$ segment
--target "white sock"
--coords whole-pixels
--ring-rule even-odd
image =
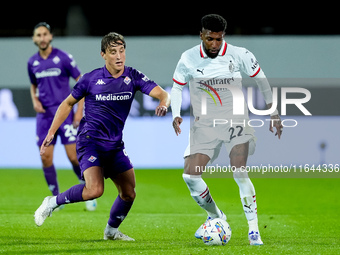
[[[249,233],[253,231],[255,232],[259,232],[258,224],[258,220],[257,218],[250,221],[248,221],[249,229]]]
[[[57,197],[55,196],[53,196],[48,202],[48,206],[53,209],[56,209],[54,208],[58,207],[58,205],[56,201]]]
[[[253,220],[256,220],[256,226],[257,224],[257,208],[255,190],[251,180],[250,180],[246,171],[242,171],[239,167],[234,173],[233,175],[235,180],[239,187],[240,196],[245,215],[248,221],[248,223],[251,222],[254,224]]]
[[[105,230],[109,232],[111,234],[113,234],[118,231],[118,228],[115,228],[111,227],[108,223]]]
[[[235,182],[238,184],[239,188],[240,197],[242,198],[255,195],[255,190],[253,185],[251,181],[248,176],[248,173],[245,171],[243,171],[239,168],[237,168],[233,175]]]
[[[206,211],[211,218],[218,218],[222,217],[222,213],[221,212],[215,203],[211,195],[208,187],[204,181],[201,177],[202,176],[194,175],[183,174],[183,178],[188,187],[192,197],[197,203],[200,207]]]

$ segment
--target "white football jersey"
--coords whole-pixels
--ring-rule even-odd
[[[259,73],[260,69],[259,63],[251,52],[244,48],[234,46],[223,41],[222,46],[216,58],[209,58],[204,51],[202,43],[184,52],[181,57],[174,72],[173,81],[181,85],[189,84],[191,103],[193,110],[193,115],[201,120],[206,119],[219,118],[248,119],[248,110],[242,93],[243,100],[234,103],[235,94],[231,92],[234,91],[242,91],[242,79],[241,72],[245,73],[247,76],[254,77]],[[243,110],[237,108],[238,103],[242,103],[244,115],[240,114],[234,115],[235,111],[238,112]],[[232,87],[238,88],[233,90]]]

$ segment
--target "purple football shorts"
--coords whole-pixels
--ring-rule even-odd
[[[57,131],[51,144],[55,145],[57,140],[58,135],[61,139],[61,143],[65,145],[75,143],[77,134],[77,129],[74,128],[72,123],[73,121],[73,112],[70,113],[70,114]],[[49,114],[39,113],[37,114],[36,129],[36,134],[37,144],[40,148],[45,138],[52,123],[54,116]]]
[[[88,135],[81,135],[77,141],[77,155],[81,170],[82,176],[85,170],[91,167],[95,166],[99,166],[103,168],[105,178],[114,178],[119,174],[133,168],[133,166],[123,145],[121,148],[108,150],[104,142],[97,141],[93,138]]]

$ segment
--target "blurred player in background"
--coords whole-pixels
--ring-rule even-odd
[[[248,154],[253,155],[255,148],[254,128],[241,123],[248,123],[249,118],[247,109],[242,116],[233,116],[233,96],[230,90],[216,86],[222,82],[224,86],[231,85],[241,88],[241,72],[254,78],[264,98],[269,110],[272,105],[272,94],[270,86],[254,55],[246,49],[227,44],[224,40],[225,32],[227,24],[224,18],[218,15],[213,14],[202,17],[201,44],[194,47],[184,52],[177,65],[173,78],[174,84],[171,92],[172,102],[173,126],[177,135],[181,133],[180,125],[183,121],[180,114],[183,86],[189,83],[191,103],[195,120],[190,132],[190,141],[184,155],[185,161],[183,178],[188,187],[192,197],[208,214],[208,219],[219,218],[226,220],[226,216],[216,205],[210,193],[207,185],[201,177],[202,171],[195,168],[203,169],[209,161],[213,161],[218,156],[222,143],[226,146],[230,159],[230,165],[236,170],[233,175],[235,180],[238,185],[242,204],[249,226],[248,238],[251,245],[263,245],[258,228],[256,197],[254,187],[246,172],[241,170],[246,167]],[[212,99],[208,97],[206,100],[211,99],[208,114],[201,114],[202,94],[206,93],[219,98],[220,104],[212,103]],[[279,139],[283,130],[277,109],[273,109],[271,116],[270,131],[273,132],[273,126],[277,129],[277,134]],[[221,125],[217,127],[213,127],[213,119],[216,115],[221,119],[229,119],[229,124],[233,120],[237,125]],[[202,238],[203,230],[202,226],[195,232],[195,237]]]
[[[118,195],[113,204],[107,225],[104,231],[104,239],[134,241],[130,237],[120,232],[118,228],[127,215],[132,205],[136,195],[135,190],[135,176],[133,167],[124,146],[122,139],[122,132],[132,104],[134,96],[138,90],[160,101],[155,111],[157,116],[164,116],[170,104],[170,97],[168,93],[142,73],[135,69],[125,66],[126,57],[125,52],[126,44],[123,36],[116,33],[110,33],[103,37],[101,44],[101,55],[105,61],[105,66],[84,75],[75,86],[71,94],[60,105],[46,137],[41,147],[41,155],[44,155],[60,126],[67,117],[76,103],[85,98],[85,115],[80,124],[77,140],[77,154],[83,175],[86,183],[77,185],[56,196],[45,198],[42,204],[35,213],[35,221],[38,226],[42,225],[45,219],[50,216],[54,209],[63,204],[79,202],[100,197],[104,191],[104,178],[111,178],[118,191]]]
[[[71,55],[52,46],[51,44],[53,37],[50,26],[45,21],[37,24],[34,28],[32,37],[34,44],[38,46],[39,51],[28,60],[28,72],[31,83],[31,87],[30,91],[34,110],[37,112],[36,132],[37,144],[40,148],[45,137],[52,122],[57,109],[60,104],[71,92],[69,81],[70,76],[78,82],[81,75],[80,71]],[[59,136],[65,148],[67,156],[71,163],[74,171],[78,178],[80,183],[85,183],[81,178],[81,173],[76,154],[76,140],[77,128],[83,115],[83,101],[80,101],[76,113],[70,112],[70,113],[57,131],[51,145],[41,157],[45,179],[53,195],[59,194],[59,188],[56,171],[53,162],[54,145],[56,144],[57,136]],[[93,211],[96,207],[96,200],[87,202],[86,209]]]

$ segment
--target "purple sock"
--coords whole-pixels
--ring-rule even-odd
[[[76,174],[78,179],[81,180],[82,180],[81,175],[81,170],[79,165],[72,165],[74,173]]]
[[[82,197],[82,193],[85,186],[85,184],[79,184],[72,187],[64,192],[59,194],[56,199],[58,205],[59,205],[84,201]]]
[[[133,202],[125,201],[121,199],[119,194],[114,202],[110,212],[110,217],[108,221],[108,223],[111,227],[116,228],[118,228],[127,215],[132,206]]]
[[[58,184],[56,171],[54,165],[52,164],[51,166],[46,168],[44,166],[43,169],[45,178],[48,185],[49,190],[51,191],[54,196],[58,195],[59,193],[59,188]]]

